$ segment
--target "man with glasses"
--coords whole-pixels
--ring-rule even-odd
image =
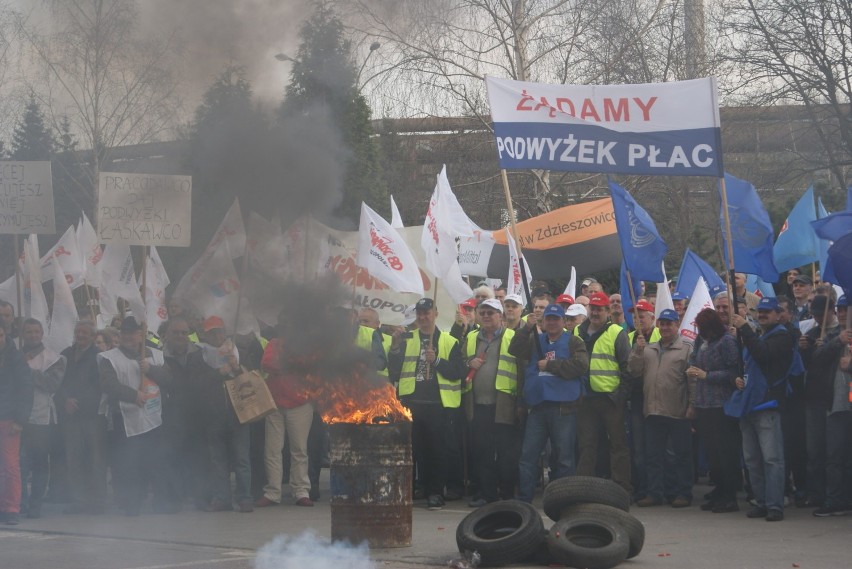
[[[503,301],[503,308],[504,326],[508,329],[516,331],[519,327],[523,326],[522,315],[524,308],[523,298],[517,294],[506,295]]]
[[[487,299],[480,304],[477,311],[482,324],[480,329],[468,335],[463,351],[469,371],[463,386],[463,403],[466,416],[471,428],[471,441],[474,473],[477,477],[481,495],[468,503],[472,507],[479,507],[499,499],[510,499],[514,497],[514,489],[517,478],[521,433],[517,426],[519,422],[516,407],[518,376],[517,361],[507,350],[515,331],[502,327],[503,307],[497,299]]]

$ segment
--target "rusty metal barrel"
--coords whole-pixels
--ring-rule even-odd
[[[413,463],[411,447],[411,422],[372,424],[338,423],[329,425],[330,444],[331,536],[333,540],[347,540],[355,544],[366,541],[371,548],[407,547],[411,545],[412,529],[412,507]]]

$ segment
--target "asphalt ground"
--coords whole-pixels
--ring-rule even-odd
[[[45,504],[41,520],[23,520],[19,526],[0,526],[0,569],[166,569],[186,567],[282,569],[409,569],[421,567],[444,567],[458,555],[454,534],[461,519],[472,511],[464,501],[451,502],[441,511],[426,511],[424,502],[415,502],[411,547],[367,551],[328,546],[331,513],[327,500],[327,474],[324,470],[323,499],[312,508],[303,508],[287,503],[246,514],[231,512],[207,513],[188,508],[174,515],[146,513],[131,519],[112,509],[102,516],[64,515],[59,504]],[[646,542],[642,554],[618,567],[690,569],[769,568],[836,569],[852,567],[852,516],[814,518],[811,509],[787,508],[785,521],[774,523],[744,517],[748,506],[742,499],[740,512],[716,514],[699,510],[698,499],[692,507],[677,510],[666,506],[631,510],[646,526]],[[256,564],[257,551],[280,536],[301,542],[301,551],[284,549]],[[697,486],[694,495],[699,498],[709,488]],[[553,523],[544,517],[546,529]]]

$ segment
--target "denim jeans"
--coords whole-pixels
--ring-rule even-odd
[[[218,499],[224,504],[231,504],[230,472],[232,467],[235,474],[234,497],[238,503],[243,502],[251,502],[251,469],[249,457],[250,432],[248,424],[242,425],[237,421],[236,416],[215,417],[206,428],[212,468],[210,485],[214,499]]]
[[[654,499],[663,500],[668,497],[682,497],[692,500],[693,476],[691,424],[689,420],[650,414],[645,420],[645,436],[647,456],[647,494]],[[667,473],[667,448],[670,440],[674,457],[673,477]]]
[[[743,453],[751,484],[758,506],[773,510],[783,511],[783,505],[785,485],[785,471],[780,413],[776,410],[768,410],[751,413],[740,419],[743,442]]]
[[[519,492],[518,499],[530,503],[533,498],[538,477],[541,454],[549,437],[554,452],[558,458],[556,471],[552,473],[552,480],[573,475],[575,471],[575,461],[576,429],[577,421],[575,413],[561,414],[559,402],[546,402],[533,407],[527,417],[519,467]]]

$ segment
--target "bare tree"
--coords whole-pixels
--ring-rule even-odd
[[[849,182],[852,163],[852,116],[849,111],[852,95],[852,0],[748,0],[744,2],[731,2],[726,6],[724,26],[728,60],[735,65],[739,73],[732,85],[733,95],[749,105],[801,104],[806,108],[810,125],[818,137],[819,147],[803,152],[791,148],[812,165],[812,171],[826,169],[831,173],[835,187],[842,188]]]
[[[21,20],[19,27],[43,69],[42,83],[33,88],[58,131],[63,117],[67,116],[80,138],[81,145],[91,149],[84,178],[79,181],[80,189],[95,202],[98,175],[104,165],[110,163],[110,149],[120,146],[154,141],[174,127],[176,105],[175,82],[169,70],[168,60],[173,50],[169,38],[143,37],[138,33],[136,3],[131,0],[54,0],[49,7],[55,33],[43,37]]]

